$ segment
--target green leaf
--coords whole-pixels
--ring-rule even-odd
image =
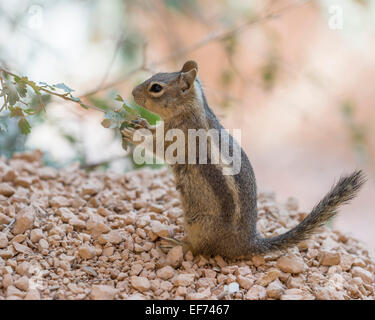
[[[14,77],[15,79],[16,85],[16,89],[20,97],[26,97],[27,93],[27,87],[26,89],[27,82],[24,81],[28,79],[25,77],[20,78],[18,77]]]
[[[124,103],[124,100],[121,95],[117,94],[116,98],[115,99],[116,101],[120,101],[120,102]]]
[[[140,116],[142,118],[146,119],[150,125],[155,125],[157,121],[161,120],[160,119],[160,116],[157,115],[142,107],[138,105],[135,105],[135,108]]]
[[[19,100],[19,97],[16,86],[11,82],[10,81],[6,81],[4,84],[3,90],[4,90],[7,100],[8,104],[12,106],[16,104]]]
[[[128,127],[130,127],[131,123],[130,125],[127,121],[123,121],[125,122],[121,123],[120,128],[120,130],[122,130]]]
[[[118,96],[114,99],[123,103],[123,105],[122,106],[125,111],[133,115],[138,115],[137,109],[136,111],[133,106],[127,103],[127,102],[122,96],[118,95],[116,95]]]
[[[55,86],[55,87],[63,90],[68,93],[73,92],[74,90],[70,88],[66,85],[63,83],[59,83],[53,86]]]
[[[26,77],[22,77],[23,81],[32,88],[37,95],[40,95],[40,88],[34,81],[28,80],[28,78]]]
[[[34,113],[36,111],[32,108],[27,108],[29,109],[24,109],[23,112],[25,112],[26,114],[30,114],[29,115]]]
[[[24,115],[23,110],[19,107],[9,107],[10,113],[10,117],[24,117]]]
[[[19,120],[18,125],[22,133],[23,134],[27,135],[28,134],[31,132],[31,127],[30,125],[24,117]]]
[[[117,94],[115,100],[122,102],[122,109],[113,111],[107,111],[104,116],[104,119],[101,124],[107,128],[118,128],[122,129],[126,127],[132,126],[131,121],[138,119],[141,117],[140,113],[137,106],[129,105],[123,97]]]
[[[133,116],[138,117],[139,115],[137,111],[132,107],[127,105],[127,104],[124,103],[123,105],[123,109],[128,113],[129,113],[130,116]]]

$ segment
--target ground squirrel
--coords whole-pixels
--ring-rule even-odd
[[[252,167],[245,152],[240,148],[241,165],[240,172],[234,175],[224,175],[219,164],[210,163],[206,164],[175,164],[171,166],[174,176],[177,189],[180,193],[184,216],[185,239],[181,242],[186,250],[191,250],[194,254],[213,255],[219,255],[230,258],[248,256],[252,254],[263,254],[288,248],[310,237],[316,230],[336,214],[339,206],[351,200],[356,194],[365,181],[364,175],[360,170],[341,178],[315,207],[307,217],[293,229],[276,237],[264,238],[256,230],[257,216],[257,198],[256,181]],[[133,89],[132,93],[137,104],[159,115],[164,122],[164,128],[165,132],[170,129],[177,128],[187,134],[188,129],[224,129],[208,105],[203,90],[201,82],[197,76],[198,66],[195,61],[187,61],[179,72],[157,73]],[[227,131],[220,131],[220,141],[226,135],[229,140],[231,149],[238,144]],[[132,142],[135,129],[128,128],[122,131],[123,138]],[[155,130],[143,122],[144,127]],[[167,148],[167,142],[163,148]]]

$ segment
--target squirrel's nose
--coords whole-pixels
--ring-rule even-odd
[[[134,96],[135,98],[136,90],[136,86],[132,91],[133,98]]]

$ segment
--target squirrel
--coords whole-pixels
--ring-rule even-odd
[[[177,189],[179,191],[184,214],[184,226],[185,236],[181,243],[185,251],[191,250],[194,255],[199,254],[210,256],[218,255],[229,258],[236,258],[254,255],[263,255],[268,253],[287,249],[310,237],[321,226],[337,214],[338,207],[354,198],[366,180],[362,171],[358,170],[347,176],[342,176],[339,180],[323,198],[298,225],[285,233],[271,238],[264,238],[258,232],[256,227],[257,219],[257,190],[256,181],[252,167],[244,150],[240,147],[241,166],[240,171],[233,175],[223,175],[220,164],[211,163],[201,164],[178,163],[171,165]],[[132,94],[137,104],[159,115],[164,122],[164,130],[178,128],[186,134],[189,129],[216,129],[220,131],[220,140],[227,133],[232,147],[238,145],[231,135],[225,130],[211,109],[208,105],[201,82],[198,77],[198,64],[191,60],[185,63],[180,71],[168,73],[158,73],[134,88]],[[132,139],[137,128],[127,128],[121,131],[123,138],[134,144],[139,144]],[[155,135],[155,127],[151,127],[146,121],[142,121],[139,127],[143,127],[151,130]],[[166,141],[164,151],[169,145]]]

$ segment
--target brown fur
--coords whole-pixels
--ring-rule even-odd
[[[349,201],[355,196],[365,180],[361,171],[357,171],[346,177],[342,177],[326,196],[316,205],[310,214],[301,223],[291,230],[279,236],[271,238],[262,238],[256,230],[257,211],[256,200],[256,185],[254,173],[246,155],[241,148],[241,171],[237,175],[231,176],[222,175],[221,164],[198,164],[178,164],[172,165],[177,190],[179,190],[184,211],[185,231],[186,235],[184,241],[185,248],[192,250],[194,254],[219,255],[234,258],[251,254],[262,254],[272,251],[286,249],[309,237],[322,225],[336,215],[338,206]],[[133,92],[136,103],[160,115],[165,124],[165,131],[174,128],[179,128],[187,135],[188,129],[219,129],[223,128],[207,104],[200,81],[197,77],[198,67],[195,61],[187,61],[179,72],[165,73],[158,73],[135,88]],[[162,86],[162,90],[156,93],[149,89],[155,84]],[[132,132],[128,131],[123,138],[131,140]],[[237,142],[228,134],[231,142],[234,146]],[[218,152],[220,152],[219,146],[210,146]]]

